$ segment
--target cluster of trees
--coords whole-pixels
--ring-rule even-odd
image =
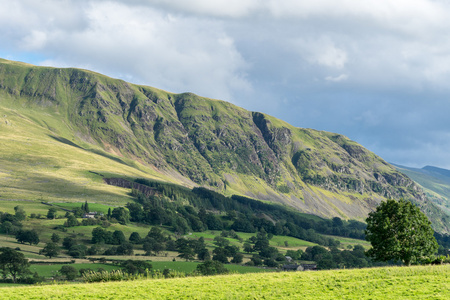
[[[189,189],[175,185],[141,179],[139,179],[135,182],[149,186],[157,190],[159,197],[146,197],[137,191],[132,192],[138,198],[138,202],[142,204],[142,199],[149,198],[154,202],[153,206],[164,208],[166,206],[165,199],[169,199],[173,203],[188,203],[199,211],[200,207],[211,211],[230,212],[234,211],[239,212],[249,220],[252,221],[252,217],[262,213],[270,216],[276,220],[285,220],[288,225],[290,223],[306,230],[312,229],[321,234],[345,236],[360,239],[364,239],[364,231],[366,227],[364,223],[353,220],[348,222],[343,220],[337,221],[309,217],[280,205],[266,203],[246,197],[235,195],[228,197],[218,193],[202,187]],[[257,224],[252,232],[256,232],[260,229]],[[220,230],[224,228],[213,229],[208,227],[208,229]],[[266,232],[272,232],[266,228],[265,228]]]
[[[152,225],[162,225],[171,226],[176,233],[183,234],[188,231],[219,230],[232,230],[242,232],[256,233],[262,229],[271,234],[291,236],[327,246],[337,246],[337,242],[331,238],[322,236],[325,234],[345,236],[362,239],[364,238],[365,224],[354,220],[346,221],[336,218],[329,220],[317,218],[312,218],[278,205],[270,204],[240,196],[226,197],[213,191],[203,188],[195,188],[191,190],[173,185],[143,180],[137,180],[140,184],[145,184],[154,188],[159,192],[154,196],[147,196],[133,189],[133,194],[136,198],[137,202],[127,204],[131,221],[144,223]],[[275,224],[259,216],[263,214],[277,220]]]
[[[26,213],[21,205],[14,207],[15,214],[0,212],[0,232],[10,235],[14,235],[18,242],[23,244],[28,243],[31,245],[35,244],[36,246],[40,241],[39,236],[35,230],[26,230],[22,228],[23,226],[22,222],[26,217]]]
[[[263,228],[255,236],[250,237],[248,241],[244,243],[243,250],[247,253],[254,253],[251,258],[247,265],[255,266],[259,266],[264,265],[270,267],[277,267],[281,264],[286,262],[286,258],[284,254],[280,253],[277,248],[273,247],[269,245],[269,241],[272,237],[271,233],[267,234]]]
[[[106,255],[133,255],[134,252],[132,243],[126,239],[124,233],[119,230],[113,232],[107,230],[100,227],[93,228],[92,234],[91,243],[98,245],[106,244],[111,245],[117,245],[117,247],[111,247],[102,254]]]
[[[40,241],[39,236],[35,230],[26,230],[20,229],[16,234],[15,236],[18,242],[23,244],[28,243],[31,245],[35,244],[36,246]]]
[[[11,235],[15,235],[22,227],[23,226],[21,222],[22,221],[26,218],[26,214],[22,206],[17,206],[13,208],[15,212],[16,213],[12,214],[5,212],[0,212],[0,232],[6,234]]]
[[[385,263],[374,262],[373,260],[366,256],[364,247],[359,245],[355,245],[352,250],[340,250],[334,247],[329,248],[329,249],[319,246],[308,247],[300,256],[296,255],[294,259],[299,259],[305,261],[313,261],[317,263],[317,268],[322,270],[327,269],[350,268],[361,268],[375,266],[385,265]]]
[[[450,256],[450,235],[437,233],[435,231],[434,236],[438,244],[439,245],[437,254],[439,255],[446,256]]]

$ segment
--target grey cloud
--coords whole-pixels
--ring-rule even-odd
[[[419,0],[346,0],[342,1],[252,0],[174,0],[168,1],[152,0],[10,1],[0,0],[0,53],[7,53],[9,58],[29,56],[33,60],[27,62],[58,66],[70,66],[87,68],[136,83],[145,84],[175,92],[191,91],[204,96],[227,100],[251,110],[267,112],[300,127],[310,127],[344,134],[368,147],[389,161],[401,163],[432,164],[450,167],[450,158],[446,155],[450,125],[446,113],[449,108],[450,52],[450,43],[445,38],[450,32],[450,4],[443,1]]]

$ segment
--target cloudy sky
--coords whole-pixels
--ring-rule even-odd
[[[390,162],[416,167],[430,165],[450,169],[450,2],[438,0],[227,0],[39,0],[0,0],[0,57],[39,65],[86,68],[135,83],[148,85],[174,92],[193,92],[202,96],[225,100],[250,110],[265,112],[297,126],[341,133],[358,142]]]

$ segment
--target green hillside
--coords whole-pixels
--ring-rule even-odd
[[[342,135],[294,127],[282,121],[262,113],[250,112],[226,102],[204,98],[190,93],[175,94],[145,86],[134,85],[85,70],[38,67],[0,59],[0,203],[16,202],[82,202],[86,201],[123,206],[130,198],[123,189],[106,186],[98,174],[108,174],[112,177],[146,178],[179,184],[189,187],[204,186],[229,196],[235,194],[285,204],[300,211],[320,216],[363,219],[382,199],[404,197],[416,203],[431,219],[436,230],[448,233],[450,223],[438,207],[429,201],[414,182],[377,156]]]
[[[424,191],[428,198],[432,201],[440,208],[450,216],[450,171],[445,169],[430,166],[426,166],[420,169],[416,168],[404,167],[406,166],[394,165],[398,170],[405,174],[412,179],[417,183],[423,187]]]

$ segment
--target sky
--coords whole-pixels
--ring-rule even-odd
[[[313,0],[109,0],[0,0],[0,57],[39,65],[88,69],[133,83],[147,85],[173,92],[192,92],[201,96],[228,101],[249,110],[263,112],[284,120],[295,126],[340,133],[361,144],[389,162],[414,167],[429,165],[450,169],[450,38],[450,2],[438,0]]]

